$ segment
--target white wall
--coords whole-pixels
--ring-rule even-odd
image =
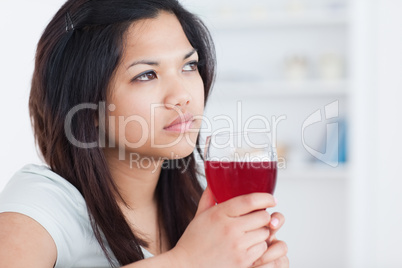
[[[402,150],[402,128],[401,124],[402,120],[402,50],[401,52],[402,44],[402,1],[383,0],[378,2],[378,15],[377,50],[376,62],[378,67],[378,92],[377,97],[378,117],[378,127],[376,133],[378,140],[377,150],[378,164],[376,175],[377,196],[376,213],[377,223],[376,227],[377,235],[376,262],[378,267],[402,267],[402,261],[401,257],[402,247],[402,214],[400,210],[402,206],[402,176],[401,172]]]
[[[391,268],[402,267],[402,260],[400,256],[402,248],[402,214],[400,210],[402,203],[402,177],[400,173],[402,144],[401,135],[402,129],[400,125],[402,113],[401,99],[402,79],[402,33],[401,29],[402,21],[402,2],[390,0],[355,0],[352,15],[354,19],[353,44],[355,53],[353,63],[355,93],[353,102],[354,114],[352,145],[354,171],[350,186],[350,203],[351,207],[350,220],[350,267],[380,267]]]
[[[0,5],[0,31],[1,35],[0,48],[0,69],[1,83],[0,98],[1,102],[0,109],[1,122],[0,133],[1,148],[0,153],[0,192],[8,180],[19,168],[28,163],[41,163],[35,149],[28,113],[28,98],[30,87],[30,80],[33,72],[34,56],[36,45],[44,28],[54,14],[64,1],[62,0],[38,0],[34,1],[26,0],[19,1],[9,0],[1,0]]]

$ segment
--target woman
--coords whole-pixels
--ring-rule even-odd
[[[197,143],[202,114],[215,73],[214,49],[210,36],[204,25],[175,0],[69,0],[58,12],[46,28],[38,45],[29,105],[36,141],[48,167],[31,165],[26,166],[13,177],[0,196],[0,267],[115,267],[124,265],[134,267],[288,267],[285,243],[275,239],[275,233],[285,221],[280,213],[268,214],[264,209],[275,206],[275,201],[270,194],[255,194],[240,196],[216,206],[209,188],[203,192],[198,180],[194,149]]]

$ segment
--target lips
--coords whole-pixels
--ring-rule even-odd
[[[164,129],[168,131],[179,132],[184,132],[190,129],[190,127],[194,121],[193,116],[191,113],[186,113],[178,116],[175,120],[171,122],[168,126],[164,127]]]

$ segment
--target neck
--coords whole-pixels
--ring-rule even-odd
[[[169,244],[163,229],[160,228],[157,201],[155,192],[159,179],[162,167],[163,160],[153,160],[152,158],[139,156],[135,163],[128,157],[124,160],[120,160],[116,152],[105,150],[105,155],[113,180],[117,187],[121,198],[117,196],[117,201],[121,210],[125,217],[127,222],[135,233],[148,242],[147,248],[151,253],[155,255],[168,250]]]
[[[105,151],[105,154],[113,180],[117,187],[120,195],[123,200],[117,199],[120,206],[125,206],[124,203],[132,210],[155,207],[156,203],[155,189],[156,189],[161,171],[163,160],[158,160],[152,161],[152,158],[147,158],[146,161],[142,161],[140,155],[137,161],[133,162],[126,157],[126,160],[120,160],[117,154],[109,151]]]

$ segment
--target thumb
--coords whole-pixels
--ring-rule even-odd
[[[207,186],[202,195],[199,202],[198,207],[196,214],[197,215],[214,206],[216,202],[215,201],[212,192],[209,187],[210,186]]]

